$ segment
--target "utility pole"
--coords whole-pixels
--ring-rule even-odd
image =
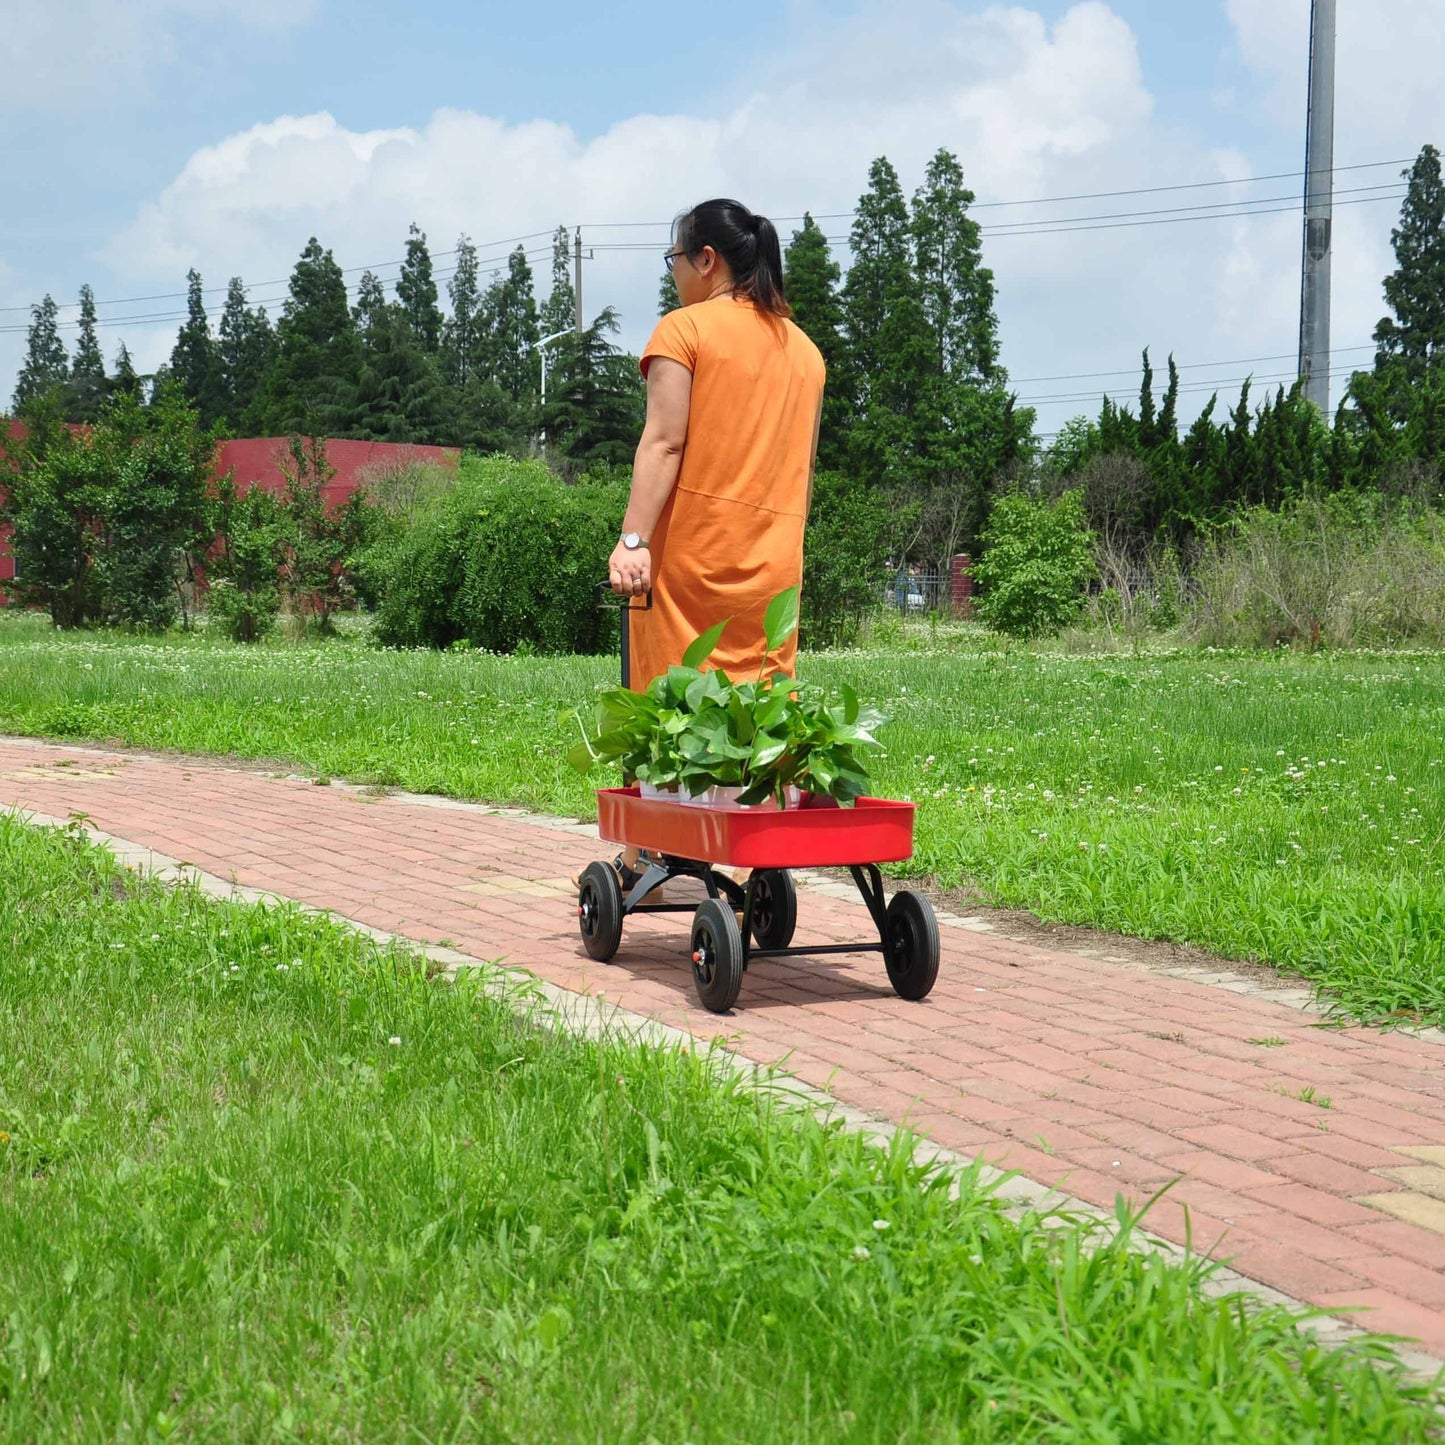
[[[582,298],[582,264],[583,260],[581,227],[577,226],[575,231],[574,246],[574,268],[575,272],[574,291],[575,329],[578,338],[583,334],[584,328]]]
[[[1312,0],[1300,329],[1299,374],[1304,383],[1304,394],[1328,419],[1330,396],[1330,335],[1336,13],[1336,0]]]

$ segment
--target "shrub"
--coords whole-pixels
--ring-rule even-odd
[[[595,586],[606,578],[606,563],[619,533],[627,495],[625,486],[604,480],[577,487],[566,485],[541,462],[497,456],[463,459],[457,486],[408,532],[391,535],[371,549],[362,568],[379,601],[374,637],[383,645],[447,647],[459,642],[492,651],[512,652],[524,647],[540,653],[587,653],[605,650],[615,634],[615,617],[596,606]]]
[[[283,503],[259,486],[252,486],[243,497],[238,497],[229,476],[221,484],[217,519],[218,527],[217,549],[207,568],[211,582],[206,603],[212,621],[234,641],[248,643],[259,641],[273,629],[280,602],[280,572],[288,531]]]
[[[815,479],[812,507],[806,532],[801,637],[807,646],[834,645],[853,641],[863,616],[877,604],[876,581],[887,565],[894,515],[885,495],[873,484],[834,472],[819,472]]]
[[[977,608],[980,619],[993,629],[1019,638],[1056,633],[1077,616],[1083,603],[1083,588],[1095,572],[1091,535],[1085,523],[1083,504],[1077,492],[1069,491],[1052,503],[1017,492],[997,498],[983,534],[984,553],[974,570],[982,591]]]
[[[1371,494],[1344,493],[1326,498],[1305,498],[1276,513],[1260,507],[1247,510],[1206,544],[1194,577],[1195,598],[1187,623],[1192,637],[1212,645],[1266,647],[1288,644],[1354,646],[1445,642],[1445,517],[1437,512],[1409,512],[1389,499]]]

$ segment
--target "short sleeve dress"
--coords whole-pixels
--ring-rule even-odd
[[[826,370],[819,348],[792,322],[769,314],[744,297],[723,296],[672,311],[658,324],[640,359],[644,376],[654,358],[669,357],[693,373],[689,424],[678,480],[650,538],[653,573],[653,609],[631,612],[631,686],[639,690],[676,663],[696,636],[723,619],[731,619],[709,664],[739,680],[756,673],[763,662],[762,622],[767,603],[778,593],[801,583],[810,468]],[[796,635],[767,660],[769,671],[795,672]]]

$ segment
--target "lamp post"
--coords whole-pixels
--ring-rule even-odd
[[[571,333],[571,327],[551,334],[532,344],[530,349],[539,351],[541,362],[541,387],[540,400],[543,416],[540,432],[541,445],[544,453],[546,441],[545,416],[545,407],[547,372],[547,353],[544,348],[549,344]]]

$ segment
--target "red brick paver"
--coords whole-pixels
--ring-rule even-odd
[[[1445,1081],[1445,1048],[1431,1038],[1321,1027],[1321,1019],[1265,998],[945,926],[940,981],[929,1001],[910,1005],[891,994],[877,954],[763,962],[751,969],[736,1011],[720,1019],[697,1005],[686,960],[686,915],[633,920],[612,966],[593,963],[579,947],[569,876],[606,850],[592,839],[531,820],[403,798],[384,798],[192,760],[169,760],[0,740],[0,803],[58,817],[84,811],[95,827],[250,887],[272,891],[376,927],[518,966],[568,990],[597,995],[768,1064],[786,1059],[792,1072],[850,1104],[910,1124],[929,1137],[1107,1208],[1119,1191],[1136,1202],[1173,1183],[1148,1220],[1154,1232],[1210,1250],[1247,1276],[1371,1327],[1415,1337],[1434,1355],[1445,1356],[1445,1189]],[[801,889],[798,941],[866,938],[872,926],[862,905]],[[1329,1108],[1293,1097],[1311,1086]]]

